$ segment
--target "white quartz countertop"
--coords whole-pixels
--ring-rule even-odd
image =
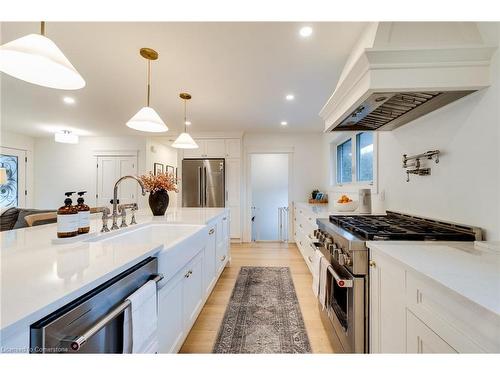
[[[482,307],[500,316],[500,253],[493,251],[477,250],[473,243],[455,242],[437,242],[370,241],[366,245],[371,249],[375,249],[402,263],[405,267],[418,272]]]
[[[357,210],[350,212],[343,212],[335,210],[332,202],[325,204],[313,204],[306,202],[296,202],[295,205],[298,208],[307,210],[311,212],[318,218],[327,218],[331,215],[361,215]],[[373,212],[372,215],[384,215],[386,212]]]
[[[0,259],[1,280],[0,289],[0,334],[8,335],[20,324],[30,324],[78,297],[148,257],[167,249],[203,229],[206,224],[228,211],[224,208],[169,208],[165,216],[155,218],[148,210],[140,211],[136,214],[137,225],[104,234],[99,233],[101,228],[100,213],[91,216],[91,232],[97,232],[98,236],[88,242],[82,241],[66,244],[53,244],[51,240],[56,237],[57,225],[53,224],[13,230],[0,233],[1,242]],[[170,236],[165,236],[162,242],[156,243],[138,240],[128,243],[108,241],[96,241],[99,237],[126,231],[132,231],[150,224],[189,224]]]

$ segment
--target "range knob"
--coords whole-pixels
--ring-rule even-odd
[[[338,256],[338,261],[341,266],[347,265],[346,264],[347,258],[345,254],[341,253]]]
[[[318,239],[319,237],[320,231],[319,229],[315,229],[313,232],[314,237]]]
[[[328,245],[327,248],[328,252],[333,256],[335,249],[335,245],[332,243]]]
[[[346,255],[345,258],[345,265],[349,267],[352,266],[352,261],[351,257],[350,257]]]
[[[328,235],[326,235],[324,239],[324,244],[327,249],[330,244],[333,244],[333,239]]]
[[[341,254],[341,249],[337,247],[334,244],[333,252],[332,254],[333,258],[337,261],[339,261],[339,258]]]

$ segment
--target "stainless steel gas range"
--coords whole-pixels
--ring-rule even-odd
[[[385,215],[332,215],[327,219],[317,219],[318,229],[313,232],[316,239],[315,246],[326,258],[329,264],[326,280],[322,281],[326,290],[327,301],[325,309],[320,308],[323,323],[329,334],[330,341],[337,351],[348,353],[369,353],[368,341],[369,307],[368,301],[369,291],[369,252],[365,241],[409,240],[414,241],[468,241],[481,240],[482,236],[480,228],[435,220],[391,211],[387,211]]]

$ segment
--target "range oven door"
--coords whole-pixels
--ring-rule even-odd
[[[354,276],[345,268],[332,259],[331,264],[328,269],[327,278],[327,315],[343,348],[344,352],[349,353],[366,353],[366,321],[365,296],[366,280],[364,276]]]

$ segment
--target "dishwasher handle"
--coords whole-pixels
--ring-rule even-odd
[[[125,300],[112,310],[108,313],[90,328],[85,332],[79,336],[66,338],[61,341],[69,342],[69,347],[74,351],[79,351],[84,344],[93,336],[103,328],[110,322],[122,313],[129,307],[131,303],[129,300]],[[161,274],[154,275],[152,280],[157,283],[163,279],[163,275]]]

